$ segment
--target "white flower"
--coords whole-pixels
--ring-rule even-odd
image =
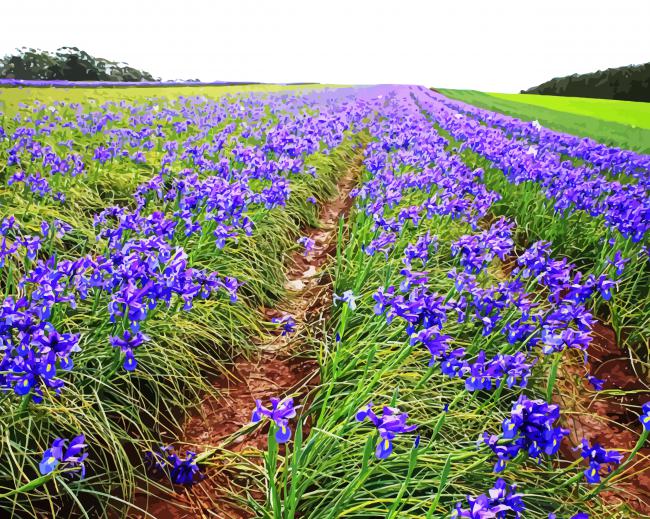
[[[333,295],[334,305],[338,301],[346,302],[351,311],[356,309],[356,298],[358,297],[353,294],[352,290],[346,290],[340,297],[336,294]]]

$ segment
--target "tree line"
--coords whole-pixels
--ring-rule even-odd
[[[101,58],[93,57],[86,52],[75,47],[62,47],[53,52],[38,49],[26,48],[17,49],[17,53],[6,55],[0,59],[0,78],[28,80],[106,81],[124,82],[156,81],[160,78],[155,78],[148,72],[139,70],[124,63],[120,63]]]
[[[632,65],[584,74],[575,74],[568,76],[555,78],[530,89],[521,91],[521,93],[534,94],[611,99],[650,102],[650,62],[640,65]]]

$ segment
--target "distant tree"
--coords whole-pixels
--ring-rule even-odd
[[[633,65],[609,69],[586,74],[574,74],[570,76],[556,78],[524,91],[522,93],[551,95],[625,100],[650,102],[650,63],[639,65]]]
[[[52,53],[38,49],[24,48],[18,49],[15,54],[7,55],[0,59],[0,77],[5,78],[35,80],[103,81],[114,81],[118,82],[131,81],[153,81],[158,80],[147,72],[138,70],[125,64],[94,57],[75,47],[63,47]]]

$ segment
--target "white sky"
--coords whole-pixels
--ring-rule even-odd
[[[53,50],[61,46],[76,46],[96,56],[129,63],[164,79],[247,80],[267,82],[376,83],[404,83],[513,93],[557,76],[650,61],[650,0],[401,0],[329,0],[316,3],[308,0],[105,0],[0,0],[0,56],[24,46]]]

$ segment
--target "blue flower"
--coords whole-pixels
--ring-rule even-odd
[[[467,496],[467,500],[468,508],[463,508],[462,503],[457,503],[451,515],[452,519],[459,519],[463,518],[474,519],[503,518],[510,517],[517,519],[522,518],[522,512],[526,509],[520,494],[516,493],[516,485],[512,485],[508,486],[504,480],[499,478],[496,482],[493,488],[489,490],[487,494],[482,494],[475,498]]]
[[[362,421],[369,419],[378,430],[380,438],[376,448],[376,457],[380,459],[385,459],[393,452],[393,440],[397,434],[401,434],[414,431],[418,425],[405,425],[408,418],[408,413],[401,413],[399,409],[387,406],[383,407],[382,415],[380,419],[372,410],[372,402],[358,410],[355,417],[357,421]],[[417,442],[419,445],[419,438]]]
[[[645,431],[650,431],[650,402],[648,402],[642,405],[642,413],[639,419],[643,426]]]
[[[261,400],[256,400],[256,406],[253,411],[251,421],[255,423],[260,421],[266,417],[274,422],[277,427],[275,438],[278,443],[285,443],[291,438],[291,430],[288,425],[288,420],[296,416],[293,398],[286,398],[282,400],[274,397],[270,399],[271,403],[271,410],[262,405]]]
[[[596,391],[600,391],[603,389],[604,383],[605,381],[589,374],[586,375],[587,380],[592,386]]]
[[[196,453],[187,450],[185,459],[181,459],[173,455],[172,461],[173,465],[170,475],[173,483],[186,486],[190,486],[195,483],[197,476],[200,477],[200,469],[195,461]]]
[[[600,470],[603,464],[619,464],[623,457],[619,452],[612,450],[608,451],[604,449],[598,443],[594,443],[592,447],[587,440],[583,437],[581,449],[581,455],[589,464],[589,468],[584,471],[587,482],[593,484],[600,482]],[[611,467],[608,469],[611,471]]]
[[[286,315],[280,318],[276,317],[271,320],[274,323],[278,324],[282,324],[282,331],[281,335],[284,336],[291,333],[295,332],[296,322],[294,318],[290,315]]]
[[[62,460],[63,454],[63,449],[65,446],[66,440],[60,438],[56,438],[49,449],[45,450],[43,454],[43,458],[39,464],[39,469],[42,475],[48,474],[54,470]]]
[[[122,337],[116,336],[112,336],[108,339],[113,347],[118,347],[125,355],[123,366],[126,371],[134,371],[137,367],[138,364],[134,354],[135,349],[142,345],[145,342],[149,340],[149,337],[139,331],[134,333],[129,330],[125,330]]]
[[[315,241],[312,238],[305,236],[298,238],[297,243],[303,245],[305,249],[304,252],[304,256],[307,256],[313,249],[315,245]]]
[[[629,262],[629,258],[622,257],[621,251],[616,251],[613,259],[607,258],[607,262],[615,267],[617,276],[621,276],[623,274],[626,262]]]
[[[160,447],[159,452],[150,451],[145,454],[145,462],[150,472],[154,475],[159,477],[164,474],[173,484],[191,486],[200,481],[206,477],[201,473],[200,468],[196,462],[196,453],[190,451],[186,451],[186,457],[182,459],[175,454],[173,447],[169,446]]]
[[[71,439],[66,450],[67,440],[60,438],[56,438],[53,442],[50,448],[44,451],[42,460],[39,464],[39,469],[42,475],[46,475],[61,467],[66,473],[75,474],[79,474],[80,478],[85,477],[85,466],[84,461],[88,455],[82,452],[86,446],[84,434]],[[67,469],[79,469],[71,471]]]
[[[367,245],[362,245],[362,249],[367,255],[372,256],[377,252],[382,252],[387,260],[389,253],[397,238],[395,234],[390,232],[383,232],[379,237],[373,240]]]

